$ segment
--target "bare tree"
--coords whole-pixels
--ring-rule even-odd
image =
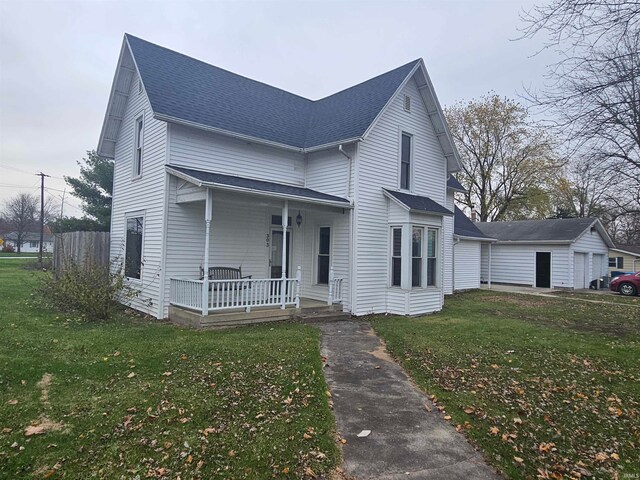
[[[556,215],[562,217],[602,217],[607,209],[607,200],[610,194],[609,184],[606,180],[606,173],[596,165],[587,159],[581,159],[570,163],[567,167],[566,174],[559,178],[553,190],[553,195],[556,206]]]
[[[8,200],[5,205],[2,211],[2,216],[8,227],[16,234],[17,252],[20,253],[27,233],[31,233],[39,231],[40,208],[40,201],[38,196],[27,193],[20,193]],[[58,205],[49,197],[45,199],[45,214],[44,218],[46,224],[56,216],[58,209]]]
[[[549,213],[550,206],[547,189],[560,165],[554,155],[552,138],[543,130],[529,121],[525,108],[510,99],[491,94],[464,104],[458,104],[446,109],[447,120],[461,156],[463,171],[459,179],[468,191],[461,200],[465,205],[478,211],[481,221],[489,221],[519,218],[544,217]]]
[[[26,193],[20,193],[6,202],[3,212],[3,216],[16,235],[17,251],[19,254],[26,234],[33,230],[37,222],[38,203],[38,198],[34,195]]]
[[[547,71],[548,85],[540,91],[527,91],[527,98],[543,112],[550,114],[551,123],[565,139],[572,153],[589,158],[594,167],[604,171],[602,188],[614,182],[617,187],[607,201],[615,211],[615,215],[640,213],[640,0],[553,0],[547,4],[535,7],[521,16],[524,22],[523,37],[533,37],[542,33],[548,35],[547,49],[557,49],[562,59]]]

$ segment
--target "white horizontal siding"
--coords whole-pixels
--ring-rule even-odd
[[[114,190],[113,195],[111,227],[111,260],[120,262],[124,259],[126,219],[128,213],[139,212],[144,213],[143,238],[143,263],[140,281],[133,282],[133,286],[141,291],[139,296],[131,301],[132,307],[159,318],[163,318],[161,289],[162,278],[163,236],[165,192],[166,123],[153,119],[151,109],[145,94],[138,94],[137,78],[134,78],[115,147]],[[144,115],[142,177],[133,180],[134,139],[135,121],[140,115]]]
[[[352,193],[352,189],[349,189],[348,178],[350,160],[344,155],[336,148],[313,153],[307,155],[306,166],[306,187],[329,194],[345,198]],[[345,153],[352,158],[355,154],[355,148],[352,144],[351,146],[345,146]]]
[[[536,252],[552,252],[552,287],[569,288],[573,286],[572,267],[569,266],[569,245],[545,244],[520,244],[516,245],[495,244],[491,245],[491,283],[501,283],[534,286],[535,282],[535,266]],[[488,281],[488,269],[489,245],[481,247],[481,278],[483,282]]]
[[[480,282],[481,242],[465,240],[462,240],[454,246],[454,257],[455,265],[454,269],[455,275],[455,290],[463,290],[479,288]]]
[[[400,135],[403,130],[413,135],[413,193],[428,196],[440,204],[445,205],[446,179],[446,167],[445,158],[413,78],[394,99],[367,137],[359,146],[357,163],[358,177],[357,189],[356,256],[357,283],[355,291],[356,299],[356,314],[361,315],[369,313],[394,312],[401,307],[403,313],[424,313],[441,309],[442,298],[436,301],[424,300],[411,296],[410,303],[416,301],[416,307],[408,306],[401,295],[388,287],[389,283],[389,208],[381,188],[398,189],[399,182]],[[403,107],[404,94],[411,96],[411,112],[406,112]]]
[[[305,177],[305,162],[302,154],[246,142],[217,134],[200,131],[194,128],[172,125],[170,132],[170,164],[190,168],[230,175],[257,179],[294,185],[304,186]]]

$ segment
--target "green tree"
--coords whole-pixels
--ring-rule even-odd
[[[96,229],[109,231],[110,227],[113,186],[114,161],[100,156],[94,151],[87,151],[87,158],[83,158],[82,162],[78,162],[80,169],[80,176],[77,178],[65,176],[65,180],[72,190],[71,194],[83,201],[82,209],[89,218],[94,220],[101,227]]]
[[[527,218],[544,218],[552,212],[548,194],[550,186],[561,163],[555,156],[553,140],[547,132],[531,122],[524,107],[510,99],[491,94],[464,104],[460,103],[446,109],[445,114],[462,161],[462,170],[458,178],[468,191],[461,199],[464,204],[478,212],[481,221],[492,221]]]

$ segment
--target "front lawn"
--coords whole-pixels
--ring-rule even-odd
[[[436,399],[439,408],[450,417],[455,426],[483,451],[487,460],[511,478],[625,478],[624,474],[640,475],[640,309],[632,306],[608,305],[488,291],[475,291],[447,297],[444,312],[419,318],[378,317],[372,322],[376,332],[386,340],[389,351],[397,358],[419,386]]]
[[[333,437],[333,419],[328,403],[319,350],[319,332],[312,327],[292,324],[197,332],[126,315],[105,323],[87,323],[34,306],[30,297],[38,274],[21,269],[22,260],[0,263],[0,473],[0,478],[222,478],[229,479],[298,478],[331,471],[338,462],[339,453]]]

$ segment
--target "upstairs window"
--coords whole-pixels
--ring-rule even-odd
[[[392,228],[392,236],[391,269],[391,286],[401,286],[402,272],[402,230],[399,226]]]
[[[133,217],[126,220],[126,232],[125,255],[125,277],[133,279],[141,279],[142,256],[143,234],[143,217]]]
[[[400,189],[410,190],[411,180],[411,161],[412,139],[411,135],[402,132],[401,141],[401,155],[400,178]]]
[[[140,177],[142,174],[143,141],[143,117],[141,116],[136,119],[135,125],[134,152],[134,166],[133,177]]]
[[[438,267],[437,262],[437,242],[438,230],[429,228],[427,232],[427,286],[436,286],[437,270]]]
[[[318,251],[317,260],[317,284],[329,284],[330,255],[330,240],[331,234],[330,227],[320,227],[319,230]]]

